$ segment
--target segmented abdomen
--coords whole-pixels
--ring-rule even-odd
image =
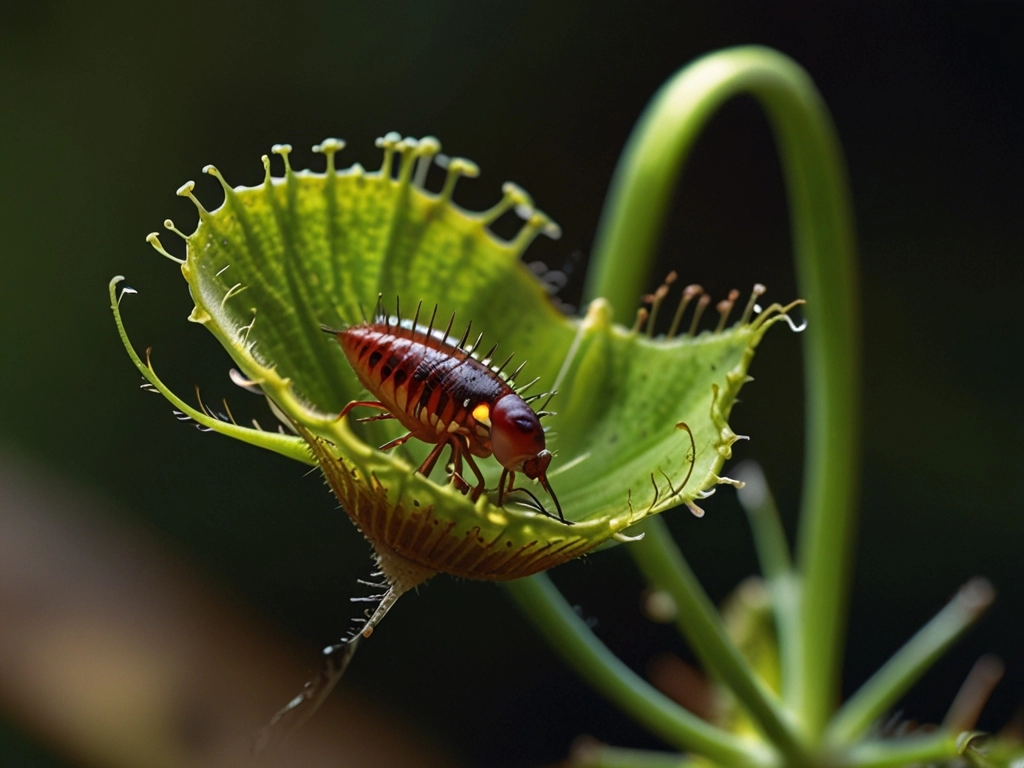
[[[490,456],[488,425],[480,425],[473,416],[474,409],[482,403],[489,405],[513,391],[500,377],[461,348],[422,331],[404,328],[382,322],[349,327],[338,335],[341,346],[362,384],[419,439],[435,443],[447,432],[460,432],[470,437],[470,449],[475,456]]]

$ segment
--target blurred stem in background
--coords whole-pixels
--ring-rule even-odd
[[[702,721],[660,694],[622,664],[587,628],[544,574],[507,584],[515,599],[568,661],[599,690],[668,743],[705,756],[722,765],[818,765],[830,761],[852,766],[893,765],[952,757],[961,751],[952,732],[880,742],[858,742],[866,729],[991,602],[991,589],[981,581],[969,586],[855,695],[828,728],[838,703],[859,475],[860,346],[853,224],[842,153],[828,111],[807,73],[781,53],[759,47],[742,47],[711,54],[684,68],[661,88],[635,128],[616,170],[600,226],[584,298],[606,297],[619,312],[633,305],[646,287],[677,178],[701,130],[724,102],[743,93],[754,96],[768,115],[779,151],[788,194],[797,274],[810,328],[805,354],[806,428],[805,477],[795,564],[763,478],[759,494],[745,494],[755,542],[773,604],[783,681],[781,695],[771,690],[730,637],[714,607],[659,518],[643,522],[644,540],[626,545],[652,586],[669,594],[677,607],[677,623],[709,675],[730,690],[762,737],[754,742]],[[608,749],[592,751],[583,763],[596,766],[681,764],[679,756]]]

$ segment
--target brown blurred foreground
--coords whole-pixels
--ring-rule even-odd
[[[313,669],[281,639],[201,581],[201,577],[138,532],[119,527],[94,504],[67,490],[55,491],[52,480],[17,463],[0,450],[0,709],[18,724],[74,763],[103,765],[214,768],[254,764],[249,752],[252,734],[295,694]],[[312,721],[276,754],[261,758],[259,765],[374,767],[395,766],[410,768],[455,764],[434,745],[422,743],[408,728],[359,702],[336,692]]]

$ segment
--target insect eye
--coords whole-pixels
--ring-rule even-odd
[[[534,426],[532,420],[525,416],[518,416],[513,418],[514,422],[522,432],[527,433],[532,432]]]

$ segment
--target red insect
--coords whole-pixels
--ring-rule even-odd
[[[425,331],[418,324],[420,305],[410,327],[403,326],[399,314],[392,322],[383,312],[379,300],[375,320],[339,330],[323,327],[326,332],[334,334],[361,383],[377,400],[350,401],[338,417],[343,419],[355,407],[376,408],[386,413],[359,421],[398,419],[410,432],[379,447],[386,451],[415,438],[435,445],[417,471],[428,477],[446,446],[451,448],[452,481],[465,493],[471,488],[462,477],[463,460],[478,479],[470,494],[474,502],[485,491],[485,480],[473,457],[487,458],[493,454],[503,468],[497,491],[499,507],[507,493],[520,490],[535,498],[526,488],[514,488],[515,474],[521,472],[531,479],[538,479],[555,504],[559,519],[570,526],[546,477],[552,454],[547,450],[539,416],[509,383],[523,366],[506,379],[500,372],[511,358],[494,370],[488,364],[496,346],[481,361],[471,356],[483,335],[468,349],[466,345],[472,323],[458,343],[448,341],[454,314],[443,334],[433,330],[436,308]]]

